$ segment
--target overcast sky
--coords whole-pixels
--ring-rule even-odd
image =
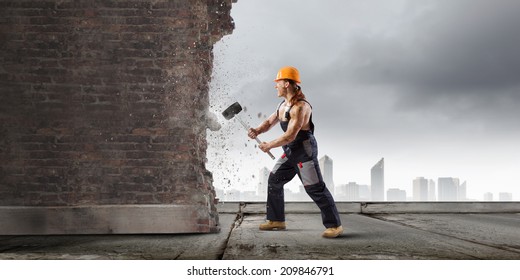
[[[334,160],[334,180],[336,185],[352,182],[370,185],[370,169],[380,158],[385,157],[385,188],[402,188],[411,196],[412,180],[420,176],[437,181],[437,177],[455,177],[467,182],[469,198],[482,200],[484,192],[493,192],[496,201],[499,192],[511,192],[515,200],[520,200],[520,132],[519,128],[520,111],[517,107],[520,103],[520,0],[462,0],[452,1],[430,0],[415,1],[395,0],[315,0],[309,1],[287,0],[240,0],[233,5],[232,12],[236,27],[233,33],[216,44],[214,50],[215,59],[210,94],[212,111],[218,114],[222,129],[217,132],[209,132],[208,167],[214,173],[215,187],[251,190],[256,186],[259,169],[264,166],[272,168],[274,162],[254,147],[255,143],[247,138],[242,127],[236,122],[220,118],[220,112],[236,100],[247,108],[241,115],[255,126],[275,110],[280,100],[276,95],[273,80],[280,66],[293,65],[300,70],[303,90],[312,105],[320,156],[327,155]],[[280,135],[282,130],[278,126],[259,138],[268,142]],[[280,149],[272,151],[277,157],[282,153]]]

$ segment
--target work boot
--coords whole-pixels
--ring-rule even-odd
[[[286,229],[286,225],[285,222],[277,221],[273,221],[267,220],[267,222],[266,223],[260,224],[259,229],[262,230],[282,230]]]
[[[322,237],[329,238],[335,238],[342,234],[343,232],[343,227],[341,226],[337,227],[334,227],[328,228],[322,233]]]

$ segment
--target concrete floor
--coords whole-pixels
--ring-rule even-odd
[[[436,215],[432,214],[417,214],[368,216],[356,214],[341,215],[346,231],[339,239],[321,239],[321,219],[319,215],[303,214],[287,215],[288,230],[268,232],[257,230],[257,226],[263,220],[263,216],[246,216],[240,225],[232,233],[224,255],[224,259],[520,259],[520,214],[491,215],[481,214],[476,216],[471,214]],[[504,225],[499,222],[492,230],[490,226],[496,217],[499,221],[508,220],[513,224]],[[517,233],[513,233],[515,226]]]
[[[322,227],[320,214],[315,209],[312,203],[287,206],[287,231],[259,231],[258,226],[264,219],[261,203],[241,207],[237,204],[230,204],[220,207],[221,233],[207,234],[116,235],[18,236],[0,236],[0,259],[200,259],[324,259],[328,260],[343,259],[499,259],[520,259],[520,214],[510,210],[504,212],[496,211],[492,213],[431,213],[410,210],[385,213],[385,211],[366,213],[343,211],[341,215],[345,233],[337,239],[326,239],[321,237]]]

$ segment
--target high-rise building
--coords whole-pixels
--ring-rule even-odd
[[[436,201],[437,199],[436,192],[436,188],[435,181],[431,179],[429,179],[428,182],[428,200],[431,201]]]
[[[460,184],[457,190],[457,200],[460,201],[466,201],[467,199],[467,185],[465,180],[462,184]]]
[[[371,199],[370,187],[367,185],[358,185],[359,187],[359,199],[362,201],[370,201]]]
[[[347,193],[346,186],[345,184],[341,184],[336,187],[334,198],[337,201],[345,201],[347,198]]]
[[[459,184],[459,178],[445,177],[443,178],[438,178],[438,200],[441,201],[456,201],[457,199],[458,190]]]
[[[406,192],[407,191],[396,188],[391,188],[387,190],[387,201],[405,201],[407,200],[406,196]]]
[[[499,201],[510,201],[514,200],[512,198],[512,193],[502,192],[500,192],[499,195]]]
[[[335,189],[333,179],[333,160],[328,156],[326,155],[319,159],[319,163],[320,169],[322,173],[323,179],[326,185],[330,192],[334,195]]]
[[[427,201],[428,199],[428,180],[423,177],[417,177],[417,178],[413,180],[413,200],[416,201]]]
[[[308,196],[305,187],[303,185],[299,185],[297,194],[295,192],[296,201],[312,201],[312,200],[309,195]]]
[[[384,201],[384,158],[383,158],[375,164],[371,169],[371,195],[372,201]]]
[[[489,192],[485,192],[487,193],[484,193],[484,199],[482,200],[487,201],[493,201],[493,194]]]
[[[346,186],[346,200],[349,201],[358,201],[360,200],[359,191],[359,186],[357,183],[353,182],[349,182]]]
[[[263,199],[265,199],[267,196],[268,179],[270,174],[270,170],[267,168],[265,167],[261,169],[259,173],[259,182],[257,187],[256,194],[257,196]]]

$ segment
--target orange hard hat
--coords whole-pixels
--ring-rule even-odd
[[[285,66],[281,68],[280,69],[277,74],[276,78],[274,81],[282,80],[286,79],[295,81],[297,83],[301,83],[300,78],[299,72],[295,67],[289,66]]]

